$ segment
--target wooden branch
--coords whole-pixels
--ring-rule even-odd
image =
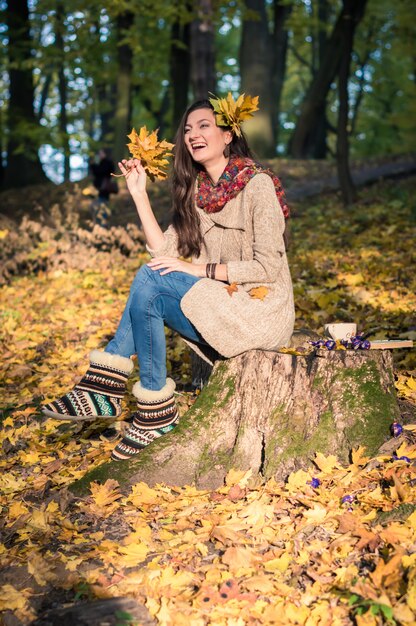
[[[305,65],[311,72],[312,76],[314,73],[314,69],[311,63],[309,62],[297,52],[296,48],[292,44],[288,44],[289,49],[293,54],[297,60],[299,60],[301,64]]]

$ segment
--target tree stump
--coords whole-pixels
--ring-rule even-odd
[[[178,426],[173,432],[159,439],[130,461],[107,463],[95,469],[73,486],[75,492],[82,493],[92,480],[105,480],[108,476],[127,486],[143,480],[150,485],[162,482],[172,485],[194,484],[200,488],[214,489],[221,485],[230,468],[245,470],[251,469],[265,478],[285,479],[290,472],[310,465],[316,452],[335,455],[343,462],[347,462],[351,449],[361,445],[365,446],[368,454],[374,454],[389,435],[390,424],[399,418],[399,410],[395,393],[392,354],[386,350],[335,351],[318,350],[306,356],[254,350],[215,364],[209,380],[192,408],[182,417]]]

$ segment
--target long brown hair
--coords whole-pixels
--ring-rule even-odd
[[[201,251],[202,237],[199,226],[200,226],[199,217],[195,207],[195,184],[198,173],[203,168],[193,160],[185,144],[185,126],[190,113],[199,109],[207,109],[214,110],[209,100],[199,100],[190,105],[183,115],[175,138],[174,159],[174,166],[172,179],[173,223],[178,236],[178,249],[180,254],[186,257],[193,256],[198,257]],[[230,156],[235,155],[254,158],[248,146],[245,136],[238,137],[233,133],[232,141],[228,146]],[[221,127],[224,131],[232,129],[227,127]]]

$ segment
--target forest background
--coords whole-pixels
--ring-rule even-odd
[[[413,6],[411,0],[350,0],[342,2],[323,0],[235,0],[229,3],[212,0],[98,1],[16,0],[8,4],[3,0],[0,5],[3,14],[0,91],[0,124],[3,160],[0,178],[5,188],[44,181],[41,162],[47,174],[57,182],[83,177],[87,171],[88,160],[100,146],[111,148],[116,161],[126,154],[126,136],[134,123],[160,129],[160,135],[172,140],[180,117],[191,100],[206,97],[207,93],[243,92],[260,96],[260,111],[247,129],[251,143],[261,158],[283,155],[295,158],[323,159],[337,156],[345,161],[348,141],[354,158],[409,152],[414,144],[415,95]]]
[[[59,611],[114,597],[134,598],[134,604],[109,607],[106,617],[116,623],[235,626],[269,624],[307,626],[413,624],[416,616],[415,409],[416,401],[415,350],[395,350],[396,382],[403,422],[386,435],[386,448],[375,459],[366,458],[364,448],[353,453],[349,467],[341,467],[334,457],[316,457],[308,470],[295,471],[285,483],[271,481],[265,485],[246,474],[231,471],[223,488],[211,493],[184,488],[138,485],[126,494],[114,480],[94,485],[79,499],[67,488],[107,459],[123,424],[66,425],[40,418],[39,405],[69,390],[83,373],[89,349],[103,346],[115,330],[135,270],[148,259],[142,233],[124,183],[112,201],[109,229],[92,224],[90,206],[95,197],[87,164],[101,146],[111,148],[115,161],[126,154],[127,135],[133,127],[160,128],[160,136],[171,140],[186,104],[209,93],[260,95],[260,111],[244,127],[260,159],[273,167],[287,190],[292,212],[289,257],[295,292],[297,324],[320,332],[327,321],[353,321],[372,338],[416,338],[415,217],[415,29],[412,0],[241,0],[236,2],[117,0],[2,0],[0,99],[1,159],[0,174],[0,276],[2,375],[1,477],[0,612],[6,626],[60,622]],[[181,416],[192,404],[190,355],[176,336],[168,334],[168,368],[178,384]],[[148,184],[153,207],[163,226],[169,222],[169,190],[165,181]],[[122,418],[135,409],[129,401]]]

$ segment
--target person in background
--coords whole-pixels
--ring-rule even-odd
[[[89,162],[89,168],[93,178],[93,184],[98,192],[98,197],[92,202],[92,213],[93,223],[101,226],[107,229],[109,219],[111,212],[109,205],[110,193],[117,193],[117,183],[113,180],[111,176],[115,171],[115,167],[114,163],[110,157],[110,150],[103,148],[97,153],[97,162]]]
[[[132,391],[137,401],[137,410],[132,417],[132,423],[112,453],[112,460],[128,460],[153,441],[173,429],[178,421],[178,412],[174,398],[175,382],[167,376],[165,326],[177,332],[203,357],[214,352],[222,358],[229,358],[252,349],[274,350],[289,343],[292,334],[295,316],[292,284],[287,259],[284,235],[286,218],[289,214],[280,182],[276,175],[254,160],[240,125],[239,107],[234,105],[234,115],[230,116],[228,107],[223,108],[223,117],[219,119],[211,100],[202,100],[186,109],[176,137],[172,185],[173,219],[171,226],[163,233],[155,218],[146,189],[147,175],[141,161],[135,158],[121,161],[119,165],[137,209],[152,260],[140,268],[133,281],[127,303],[114,337],[103,349],[90,352],[90,367],[80,382],[64,396],[43,406],[43,414],[56,419],[78,421],[107,418],[114,419],[121,414],[121,400],[126,390],[126,381],[135,366],[130,356],[137,355],[141,380],[134,385]]]

